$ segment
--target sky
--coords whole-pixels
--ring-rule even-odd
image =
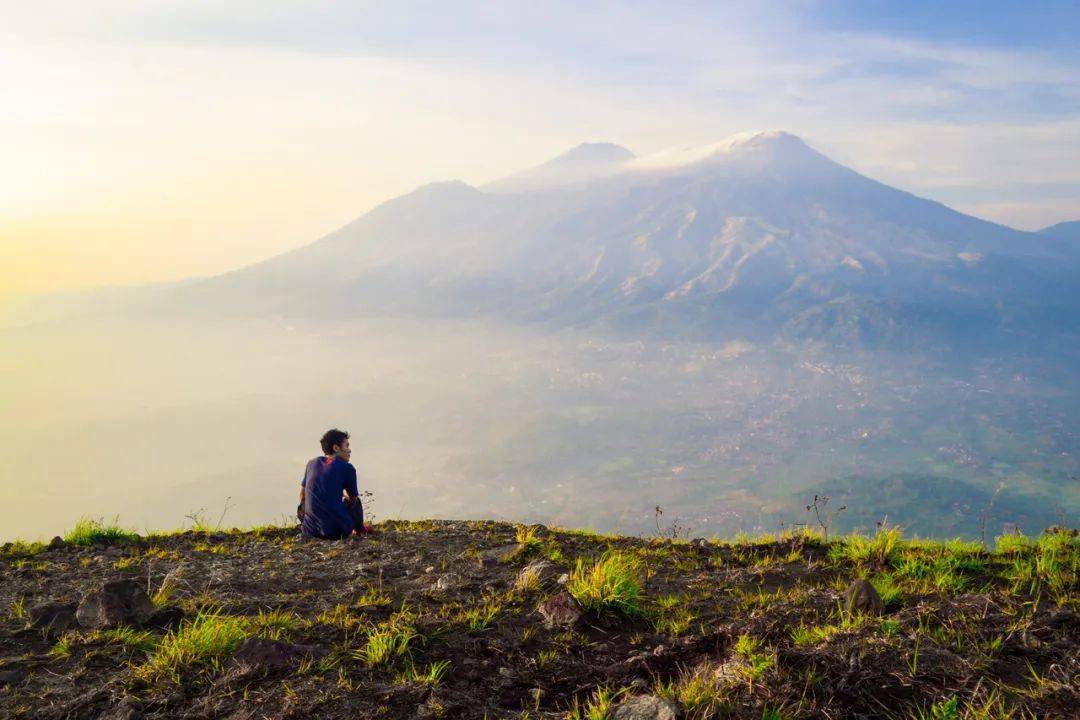
[[[313,241],[380,203],[428,182],[457,178],[478,185],[539,163],[585,141],[611,141],[645,154],[675,145],[713,142],[740,131],[775,128],[793,132],[833,159],[879,180],[988,220],[1032,230],[1080,215],[1080,2],[729,2],[470,2],[252,1],[0,0],[0,300],[20,294],[164,281],[223,272]]]

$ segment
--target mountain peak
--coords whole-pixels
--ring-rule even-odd
[[[605,142],[586,142],[578,145],[553,159],[543,166],[554,166],[575,167],[622,162],[634,158],[635,154],[626,148],[617,144]]]
[[[484,188],[490,191],[512,192],[530,189],[535,189],[567,182],[583,181],[606,174],[618,165],[631,161],[636,157],[634,153],[626,148],[616,144],[607,142],[587,142],[578,145],[558,156],[538,166],[495,182]]]
[[[787,159],[817,157],[822,157],[808,146],[801,138],[785,131],[773,130],[746,131],[729,136],[717,142],[701,145],[678,146],[636,159],[633,164],[641,168],[660,168],[675,167],[723,160],[738,156],[766,155],[773,159]]]

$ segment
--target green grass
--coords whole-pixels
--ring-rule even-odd
[[[115,524],[105,524],[102,519],[96,519],[84,517],[80,519],[72,529],[64,536],[64,540],[69,543],[82,546],[92,545],[96,543],[111,544],[121,541],[132,541],[138,539],[138,535]]]
[[[716,671],[717,667],[707,662],[698,665],[692,669],[683,669],[675,679],[658,683],[655,688],[656,694],[677,704],[682,707],[686,720],[708,720],[726,715],[731,706],[727,688]]]
[[[400,684],[416,684],[434,687],[439,685],[451,666],[451,662],[445,660],[432,663],[422,670],[410,662],[405,671],[400,674],[397,679]]]
[[[585,610],[599,612],[613,612],[629,615],[639,615],[643,613],[643,580],[644,570],[640,558],[633,554],[611,551],[607,551],[594,564],[578,559],[567,583],[567,590],[582,606]]]
[[[259,637],[276,640],[288,639],[292,632],[306,623],[293,614],[280,611],[261,612],[256,616],[227,615],[217,610],[203,610],[190,620],[182,622],[180,627],[164,636],[147,662],[135,668],[135,676],[147,681],[167,678],[179,682],[186,673],[202,668],[217,668],[243,640],[249,637]]]
[[[903,544],[903,529],[897,526],[882,525],[872,538],[861,534],[854,534],[841,538],[830,547],[829,556],[834,559],[845,559],[855,564],[867,564],[882,568],[889,567]]]
[[[17,540],[10,543],[6,549],[0,549],[0,556],[14,558],[29,558],[37,555],[43,552],[48,546],[42,542],[32,542]]]
[[[620,698],[625,691],[621,690],[616,691],[606,687],[601,687],[596,689],[583,705],[576,697],[571,708],[566,715],[567,720],[609,720]]]
[[[904,590],[891,575],[885,574],[871,578],[870,582],[878,593],[885,607],[890,608],[895,607],[900,603],[904,596]]]
[[[657,598],[650,610],[650,617],[657,632],[679,636],[687,633],[696,617],[690,610],[690,599],[685,595],[668,595]]]
[[[733,649],[735,654],[743,658],[747,664],[744,673],[751,684],[758,680],[776,666],[776,653],[765,649],[762,639],[746,634],[739,636]]]
[[[216,668],[246,638],[252,635],[250,619],[243,616],[233,616],[210,612],[201,612],[189,621],[184,621],[178,629],[167,634],[162,640],[156,651],[147,662],[135,668],[135,676],[147,681],[153,681],[165,678],[179,682],[186,672],[203,667]]]
[[[414,627],[414,617],[409,611],[403,610],[392,615],[383,622],[372,626],[368,629],[362,646],[351,654],[369,667],[381,667],[392,666],[400,660],[411,660],[411,644],[420,637]]]
[[[1031,714],[1007,706],[998,691],[992,691],[980,700],[963,701],[955,696],[909,711],[906,715],[900,716],[909,720],[1008,720],[1033,718]]]
[[[1033,541],[1029,538],[1021,533],[1011,533],[997,537],[995,541],[995,550],[998,554],[1013,556],[1029,552],[1034,546]]]
[[[1061,533],[1052,533],[1041,536],[1035,543],[1025,545],[1018,543],[1012,547],[1013,555],[1011,564],[1005,573],[1012,586],[1013,591],[1035,595],[1044,592],[1057,602],[1063,604],[1074,596],[1080,574],[1080,539]]]
[[[490,599],[481,605],[463,610],[458,617],[458,621],[462,623],[469,632],[478,632],[486,630],[491,627],[495,619],[502,610],[502,604],[496,600]]]
[[[16,620],[24,620],[27,616],[27,610],[25,600],[25,598],[21,597],[20,598],[11,602],[10,609],[11,617]]]
[[[542,538],[538,536],[536,528],[531,526],[518,525],[515,532],[515,539],[518,544],[518,550],[513,554],[515,560],[528,560],[541,557],[553,562],[560,562],[564,560],[561,550],[557,542],[550,538]]]

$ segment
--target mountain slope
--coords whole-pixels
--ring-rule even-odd
[[[1038,233],[1045,236],[1055,238],[1072,243],[1080,243],[1080,221],[1065,221],[1039,230]]]
[[[715,144],[639,157],[613,144],[585,144],[550,162],[479,190],[458,182],[429,185],[383,205],[312,245],[183,291],[183,302],[293,314],[338,310],[369,315],[401,314],[476,315],[568,325],[580,323],[701,337],[789,335],[861,343],[928,341],[1023,336],[1076,328],[1076,259],[1059,240],[982,221],[868,179],[827,159],[790,134],[772,131],[737,135]]]

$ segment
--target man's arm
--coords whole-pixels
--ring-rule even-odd
[[[352,499],[357,499],[359,496],[357,484],[357,477],[355,468],[349,463],[344,481],[344,490],[347,496]]]

